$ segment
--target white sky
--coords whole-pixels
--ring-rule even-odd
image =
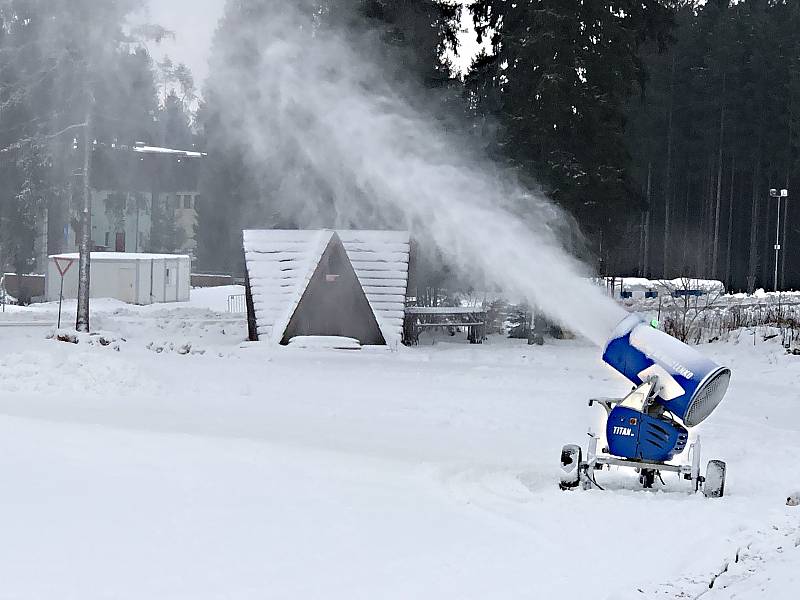
[[[208,73],[208,61],[211,42],[219,20],[223,12],[225,0],[149,0],[148,20],[175,32],[175,39],[163,41],[161,45],[151,47],[151,51],[156,59],[160,60],[167,53],[175,63],[182,62],[188,65],[193,72],[198,89],[201,89]],[[478,46],[474,38],[470,16],[465,12],[462,21],[462,46],[460,54],[456,62],[459,69],[463,71],[469,66],[472,56],[478,52]]]

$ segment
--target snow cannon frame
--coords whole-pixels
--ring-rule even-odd
[[[594,471],[613,466],[634,468],[640,475],[639,480],[644,488],[651,488],[657,476],[663,484],[661,472],[675,472],[679,477],[694,482],[696,491],[702,489],[707,497],[721,497],[724,493],[726,464],[718,460],[709,460],[705,475],[700,474],[700,441],[698,436],[689,446],[689,464],[675,464],[668,462],[685,450],[689,438],[688,429],[703,421],[722,401],[730,379],[730,370],[720,366],[671,336],[652,328],[636,315],[631,315],[618,325],[604,351],[603,360],[635,384],[634,389],[622,399],[607,398],[591,399],[588,405],[599,404],[606,410],[606,439],[608,444],[599,455],[596,448],[599,436],[591,433],[585,461],[580,445],[568,444],[562,448],[560,489],[600,487],[595,480]]]

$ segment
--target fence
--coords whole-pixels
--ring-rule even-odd
[[[664,303],[644,300],[627,305],[638,312],[657,315],[665,331],[683,341],[691,343],[700,343],[722,338],[739,329],[762,329],[765,337],[781,337],[781,341],[787,348],[800,342],[800,299],[798,294],[777,294],[758,299],[752,297],[716,296],[670,299]]]
[[[228,312],[229,313],[243,314],[247,312],[246,299],[245,294],[239,294],[237,295],[230,295],[227,302]]]
[[[780,336],[782,344],[787,347],[793,346],[800,341],[800,302],[748,302],[708,311],[700,315],[696,323],[695,341],[702,341],[719,338],[738,329],[750,329],[765,328],[765,336],[773,337]]]

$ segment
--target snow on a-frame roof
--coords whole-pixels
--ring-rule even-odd
[[[316,231],[290,230],[245,230],[243,239],[259,338],[279,342],[326,247],[334,232],[330,230]],[[408,275],[410,240],[409,232],[350,230],[336,230],[354,267],[387,344],[399,341],[402,331],[403,314]]]
[[[410,234],[406,231],[338,230],[337,232],[343,244],[375,315],[385,339],[390,343],[401,340],[408,276],[410,245]]]
[[[244,230],[243,235],[245,255],[259,338],[279,342],[330,239],[329,231]]]

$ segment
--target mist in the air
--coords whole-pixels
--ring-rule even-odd
[[[477,274],[512,297],[522,298],[546,312],[554,320],[602,345],[611,330],[625,312],[588,279],[588,269],[568,254],[557,232],[568,229],[568,217],[537,191],[524,188],[504,171],[478,158],[463,138],[449,134],[443,121],[433,117],[406,84],[397,83],[384,62],[372,58],[370,35],[345,35],[333,27],[318,27],[304,0],[275,3],[281,8],[237,31],[235,50],[218,52],[208,90],[223,108],[221,128],[247,150],[250,165],[263,166],[262,188],[269,197],[270,210],[279,212],[283,221],[306,227],[410,229],[420,244],[436,248],[454,269],[467,276]],[[226,77],[226,60],[233,64],[241,52],[257,54],[256,68],[244,79],[239,71]],[[525,205],[526,220],[515,215],[514,207]]]

